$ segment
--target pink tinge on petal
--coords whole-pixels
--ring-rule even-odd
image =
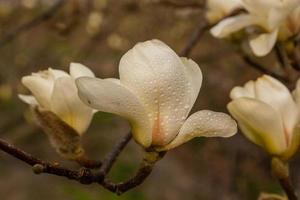
[[[161,118],[160,115],[160,111],[159,113],[158,111],[157,116],[154,122],[152,130],[152,145],[156,146],[160,146],[165,145],[165,137],[164,130]]]

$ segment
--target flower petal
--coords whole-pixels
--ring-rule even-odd
[[[44,78],[40,76],[37,74],[29,76],[24,76],[22,79],[22,81],[23,85],[27,87],[35,97],[37,101],[43,108],[48,109],[50,108],[50,100],[53,87],[53,81],[52,79]]]
[[[19,94],[18,97],[24,102],[28,104],[33,106],[37,106],[39,105],[35,97],[31,95],[25,95]]]
[[[190,82],[187,73],[186,68],[177,54],[165,44],[163,42],[156,40],[151,40],[136,45],[123,56],[120,62],[119,70],[120,72],[120,82],[136,94],[150,115],[150,119],[153,123],[152,132],[153,135],[152,144],[157,145],[164,145],[170,142],[176,136],[190,109],[191,105],[190,100],[191,92],[189,84]]]
[[[250,46],[253,52],[256,56],[263,56],[267,55],[271,51],[275,44],[277,39],[278,32],[277,28],[276,30],[270,33],[267,33],[261,34],[255,38],[250,40]]]
[[[88,127],[92,119],[93,114],[93,110],[87,106],[79,99],[76,86],[73,77],[59,77],[55,82],[53,92],[51,99],[51,111],[55,113],[58,116],[65,122],[75,129],[79,134],[83,134]]]
[[[298,120],[299,112],[297,107],[290,92],[289,91],[282,83],[275,79],[270,76],[264,75],[263,77],[259,78],[256,82],[255,87],[256,97],[262,101],[270,105],[281,114],[282,119],[284,124],[285,132],[288,134],[287,137],[289,141],[292,137],[293,130]]]
[[[255,88],[254,81],[248,81],[245,85],[244,87],[234,87],[231,91],[230,95],[231,99],[235,99],[243,97],[247,97],[254,98],[255,96],[255,90],[254,90]]]
[[[238,122],[241,129],[247,138],[256,144],[264,147],[269,153],[277,155],[282,153],[287,147],[287,142],[284,134],[284,130],[282,124],[281,118],[279,113],[266,103],[254,99],[248,98],[240,98],[235,100],[234,100],[227,105],[228,109],[233,116]]]
[[[224,113],[219,112],[215,112],[208,110],[202,110],[191,115],[186,121],[183,125],[178,135],[171,143],[164,147],[164,150],[169,150],[178,146],[196,137],[230,137],[234,135],[237,131],[237,125],[235,121],[228,115]]]
[[[67,73],[65,71],[56,69],[48,68],[48,73],[53,77],[50,77],[54,80],[57,79],[61,77],[67,77],[71,76]]]
[[[254,17],[250,15],[246,14],[242,14],[237,16],[227,18],[218,23],[217,25],[213,27],[210,31],[213,36],[218,38],[222,38],[226,37],[232,33],[240,30],[248,26],[255,24],[257,21],[258,20]]]
[[[139,143],[145,147],[150,147],[152,138],[151,131],[152,124],[150,123],[144,108],[140,103],[136,96],[125,87],[110,80],[98,79],[96,78],[82,77],[78,79],[77,78],[76,82],[79,92],[79,96],[83,102],[91,107],[100,111],[107,112],[119,115],[129,120],[131,124],[132,128],[132,132],[135,139]]]
[[[87,67],[79,63],[71,63],[70,66],[70,75],[75,79],[81,77],[95,77],[94,73]]]
[[[191,102],[190,110],[187,112],[189,113],[193,106],[198,96],[202,83],[203,78],[201,70],[197,63],[196,64],[193,60],[185,58],[181,58],[182,61],[186,68],[187,75],[190,83],[191,89]]]

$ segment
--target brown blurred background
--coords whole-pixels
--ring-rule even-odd
[[[80,62],[89,67],[100,77],[118,77],[118,63],[122,55],[137,42],[157,38],[165,42],[179,53],[184,47],[202,18],[203,12],[199,9],[186,7],[182,8],[149,0],[67,0],[65,4],[35,25],[27,28],[11,40],[6,38],[7,34],[13,32],[21,25],[30,21],[50,9],[56,2],[51,0],[0,0],[0,137],[45,160],[57,161],[72,168],[79,167],[75,164],[61,159],[50,146],[46,137],[31,119],[29,108],[17,98],[17,94],[27,92],[20,82],[20,77],[48,67],[68,70],[69,62]],[[48,175],[34,175],[29,167],[20,161],[0,151],[0,200],[48,200],[52,199],[85,200],[111,200],[115,199],[126,200],[132,199],[143,200],[161,199],[166,200],[198,199],[211,200],[255,200],[261,191],[281,193],[280,187],[270,174],[269,159],[263,151],[245,139],[240,133],[230,139],[198,138],[169,152],[155,167],[154,171],[141,186],[119,197],[106,191],[98,185],[84,185],[59,177]],[[203,86],[193,111],[208,109],[226,112],[226,105],[229,101],[228,95],[231,88],[259,75],[256,71],[246,66],[228,43],[213,38],[206,32],[190,56],[200,65],[204,75]],[[97,113],[88,132],[84,136],[83,141],[89,154],[96,159],[101,159],[117,140],[129,130],[129,124],[120,117],[105,113]],[[142,149],[132,141],[121,155],[110,176],[115,180],[124,180],[134,174],[142,155]],[[295,173],[300,164],[299,155],[292,163],[292,174],[297,187],[300,182],[300,173]],[[201,1],[181,1],[186,2],[201,3]]]

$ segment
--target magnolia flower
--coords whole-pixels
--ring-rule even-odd
[[[93,114],[93,110],[80,101],[77,92],[77,88],[75,84],[75,79],[83,76],[90,77],[94,77],[94,74],[86,67],[80,64],[76,63],[72,63],[70,66],[70,75],[65,72],[61,70],[57,70],[49,68],[48,70],[37,72],[39,73],[32,73],[32,75],[26,76],[22,78],[22,83],[31,91],[32,95],[19,95],[19,98],[26,103],[54,113],[62,120],[71,127],[76,130],[78,134],[84,133],[88,127],[91,121]]]
[[[238,122],[240,128],[247,138],[256,144],[263,147],[271,154],[288,158],[294,154],[299,144],[299,129],[297,126],[299,122],[300,94],[300,82],[298,82],[297,88],[294,93],[296,98],[295,100],[287,88],[279,81],[269,76],[265,75],[255,81],[250,81],[246,83],[244,87],[235,87],[231,92],[230,96],[233,100],[228,105],[228,109],[233,116]]]
[[[230,116],[223,113],[215,112],[207,110],[199,111],[188,117],[188,115],[197,97],[202,83],[202,74],[198,65],[190,59],[178,57],[176,53],[165,44],[158,40],[151,40],[136,45],[122,57],[119,66],[120,79],[100,79],[85,77],[77,79],[76,83],[79,90],[79,95],[83,102],[95,109],[105,112],[113,113],[128,119],[131,125],[133,136],[137,142],[146,148],[152,147],[157,151],[164,151],[175,147],[197,136],[214,137],[229,137],[235,134],[237,130],[236,123]]]
[[[240,0],[207,0],[206,4],[207,6],[206,17],[210,23],[214,23],[225,17],[229,14],[236,9],[240,8],[241,4],[240,5]]]
[[[300,2],[299,0],[241,0],[242,5],[244,9],[248,10],[248,13],[235,16],[227,18],[221,21],[221,22],[211,29],[211,33],[216,37],[223,38],[234,32],[238,31],[244,28],[251,26],[256,26],[262,28],[262,33],[260,33],[256,36],[250,39],[250,46],[256,56],[264,56],[268,54],[274,46],[277,40],[280,29],[289,17],[289,16],[299,4]]]
[[[295,35],[300,32],[300,3],[294,10],[288,17],[287,19],[280,29],[279,36],[280,39],[283,40],[284,40],[290,37]]]

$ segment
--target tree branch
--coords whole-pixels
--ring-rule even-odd
[[[130,141],[132,139],[132,135],[130,131],[129,133],[126,134],[124,138],[122,138],[120,142],[116,144],[112,151],[108,153],[108,154],[105,158],[103,163],[100,169],[99,174],[104,177],[110,170],[116,160],[118,156]]]
[[[272,158],[271,165],[271,167],[273,175],[277,178],[282,188],[285,192],[288,198],[288,200],[298,200],[297,193],[296,195],[295,189],[292,184],[289,173],[289,167],[288,163],[281,160],[281,159],[274,157],[276,158]]]
[[[151,152],[145,152],[145,156],[142,163],[141,164],[138,171],[135,175],[135,176],[125,182],[118,183],[116,184],[107,179],[106,179],[101,183],[103,187],[109,190],[114,193],[118,194],[119,195],[132,189],[138,186],[144,182],[147,177],[151,174],[154,164],[163,157],[166,153],[167,152],[153,152],[149,151]]]
[[[211,27],[207,20],[203,19],[198,25],[190,38],[186,45],[183,49],[180,54],[180,56],[186,57],[189,56],[189,55],[193,49],[197,44],[199,40],[205,32],[207,30]]]
[[[283,81],[284,82],[288,83],[289,81],[286,77],[278,74],[261,65],[261,64],[253,60],[247,55],[244,52],[241,56],[242,58],[248,65],[264,74],[267,74],[276,78],[279,80]]]
[[[205,8],[205,4],[204,3],[200,4],[201,3],[186,2],[182,3],[182,2],[180,3],[175,1],[167,0],[163,0],[159,1],[154,3],[156,3],[163,6],[171,7],[177,9],[203,9]]]
[[[0,47],[4,46],[4,45],[13,40],[18,36],[24,32],[36,26],[37,26],[43,22],[48,20],[53,17],[56,12],[61,8],[64,3],[66,3],[66,0],[57,0],[50,8],[43,13],[38,16],[34,18],[30,21],[26,23],[21,25],[14,30],[11,31],[4,35],[2,39],[0,39]]]

